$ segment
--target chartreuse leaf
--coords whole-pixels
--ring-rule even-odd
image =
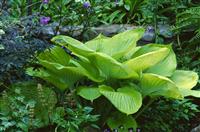
[[[171,75],[171,80],[175,83],[178,88],[185,89],[191,89],[196,85],[198,81],[198,77],[197,73],[196,73],[192,71],[176,70],[172,76]]]
[[[167,48],[160,48],[160,49],[150,52],[146,53],[136,57],[124,62],[123,64],[135,71],[142,71],[146,70],[146,69],[151,67],[163,60],[169,53],[170,50]]]
[[[139,48],[138,49],[132,56],[132,58],[135,58],[140,56],[144,54],[150,53],[151,52],[156,51],[163,48],[168,48],[170,51],[168,55],[161,61],[153,66],[149,67],[145,72],[146,73],[152,73],[164,76],[171,76],[175,70],[177,66],[176,58],[175,53],[174,53],[172,48],[171,45],[152,44],[148,44],[148,45],[143,46]]]
[[[97,52],[105,53],[106,54],[116,59],[118,59],[124,56],[124,54],[136,47],[136,42],[141,38],[144,33],[144,29],[140,28],[139,29],[135,29],[126,31],[122,33],[120,33],[116,35],[111,38],[99,37],[101,39],[96,39],[89,41],[86,43],[85,43],[87,47]]]
[[[107,124],[109,127],[110,128],[113,130],[113,129],[117,129],[118,131],[119,132],[125,132],[129,130],[127,129],[133,128],[133,130],[136,130],[137,126],[137,124],[134,118],[130,115],[129,116],[122,113],[116,112],[112,114],[111,115],[109,119],[108,117]],[[121,128],[119,127],[124,126]]]
[[[165,48],[167,48],[157,44],[149,44],[147,45],[141,46],[137,46],[138,50],[133,53],[131,57],[131,58],[135,58],[145,54],[148,53],[159,50],[160,49]]]
[[[62,35],[57,35],[59,36],[54,37],[51,41],[55,43],[56,44],[61,45],[59,46],[64,46],[70,50],[75,54],[83,56],[88,56],[89,53],[93,53],[95,51],[89,48],[79,41],[71,37]]]
[[[65,52],[65,50],[60,47],[56,46],[50,49],[51,50],[46,50],[42,53],[40,53],[40,54],[37,58],[40,60],[46,60],[46,61],[54,63],[58,63],[62,65],[67,66],[69,63],[71,57]]]
[[[192,71],[176,70],[172,76],[171,79],[176,85],[177,86],[184,97],[191,96],[200,98],[200,91],[196,90],[190,90],[197,84],[198,80],[198,76],[197,73],[196,73]]]
[[[102,52],[103,54],[103,49],[105,48],[103,48],[105,41],[106,43],[106,39],[108,42],[109,38],[110,40],[111,38],[103,36],[101,33],[100,35],[99,35],[95,38],[85,43],[86,46],[91,49],[95,51],[96,52]]]
[[[141,80],[140,85],[142,91],[142,95],[145,96],[149,96],[153,97],[162,96],[169,98],[182,99],[183,97],[181,93],[177,87],[174,82],[167,78],[163,76],[158,75],[150,73],[144,73],[142,76]]]
[[[105,78],[116,78],[120,79],[133,78],[137,78],[139,77],[137,73],[133,70],[130,67],[130,69],[122,64],[111,57],[105,54],[101,53],[92,53],[94,54],[90,54],[89,59],[91,62],[93,64],[100,69],[100,70],[104,75]]]
[[[102,76],[99,70],[96,66],[86,59],[80,58],[78,59],[80,60],[72,61],[72,63],[76,66],[77,66],[79,70],[83,75],[87,77],[91,80],[95,82],[103,82],[106,78]]]
[[[69,64],[70,58],[62,49],[58,47],[55,47],[50,50],[48,49],[44,52],[38,57],[39,62],[43,67],[38,70],[34,70],[31,68],[27,69],[27,73],[32,76],[39,77],[51,83],[57,87],[62,90],[64,90],[75,83],[78,80],[83,77],[83,75],[78,67],[72,66],[74,65]],[[64,57],[66,58],[63,58]]]
[[[176,56],[171,46],[172,45],[163,45],[153,44],[149,44],[151,45],[146,45],[147,48],[151,49],[155,47],[165,47],[169,49],[170,49],[170,53],[161,61],[152,67],[148,68],[147,71],[144,72],[157,74],[163,76],[168,76],[168,77],[172,75],[176,69],[177,65]]]
[[[71,86],[78,80],[84,76],[77,70],[80,70],[75,67],[64,67],[60,69],[56,69],[56,68],[50,65],[48,65],[48,68],[44,69],[42,68],[35,70],[32,68],[28,68],[27,70],[27,74],[33,76],[41,78],[51,83],[55,86],[61,90],[64,90],[70,86]],[[45,67],[47,67],[46,65]]]
[[[101,96],[101,95],[98,88],[96,87],[80,86],[82,87],[78,87],[77,92],[77,94],[84,98],[84,99],[92,101],[96,99]]]
[[[64,45],[69,49],[75,54],[79,56],[79,57],[82,56],[86,58],[100,70],[102,74],[99,76],[101,76],[106,79],[109,78],[117,78],[121,79],[132,78],[137,78],[138,76],[138,75],[135,71],[130,68],[128,68],[120,63],[110,56],[109,55],[98,52],[96,52],[80,42],[72,38],[65,36],[57,36],[53,38],[52,41],[61,45]],[[124,38],[127,34],[127,36],[130,36],[131,33],[134,37],[134,43],[135,44],[129,44],[129,48],[125,50],[126,49],[123,49],[123,53],[125,53],[130,48],[134,48],[136,43],[135,39],[137,39],[137,37],[135,36],[139,36],[142,34],[135,31],[133,32],[132,30],[125,33],[123,33],[122,32],[122,36],[125,34]],[[121,41],[119,40],[117,39],[120,38],[122,39],[124,37],[120,37],[121,35],[116,35],[118,36],[113,37],[113,40],[117,40],[119,41],[114,41],[110,43],[117,43]],[[88,72],[82,68],[82,70],[86,73],[87,73],[88,78],[92,76],[88,76]],[[111,49],[120,49],[115,46],[115,48],[111,47],[110,47],[109,51]],[[133,43],[133,40],[128,40],[131,41],[126,43]],[[109,46],[104,49],[108,50]],[[94,40],[100,40],[100,38],[96,39]],[[111,53],[118,53],[115,51]],[[137,35],[134,36],[134,32]],[[89,79],[93,79],[94,81],[94,77]],[[79,65],[82,65],[83,67],[83,63]],[[122,41],[123,43],[125,40]],[[124,44],[122,43],[121,42],[122,45],[121,46]],[[105,38],[101,39],[104,40],[104,39]],[[102,45],[105,46],[107,45]]]
[[[142,98],[141,94],[132,87],[127,87],[119,88],[116,93],[112,88],[108,86],[102,85],[99,89],[101,94],[105,96],[117,109],[123,113],[127,114],[127,115],[136,113],[138,111],[142,104]]]
[[[195,97],[200,98],[200,91],[198,90],[182,89],[180,89],[181,92],[184,97],[191,96]]]

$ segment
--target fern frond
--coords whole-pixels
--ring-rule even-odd
[[[196,29],[196,33],[194,37],[192,38],[191,38],[189,42],[193,42],[199,40],[200,40],[200,27],[197,31]]]
[[[179,30],[185,30],[190,29],[188,30],[195,29],[199,29],[200,27],[200,6],[196,7],[192,7],[188,9],[181,13],[177,14],[176,19],[176,23],[174,27],[173,28],[174,31]]]

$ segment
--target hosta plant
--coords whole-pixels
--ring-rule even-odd
[[[172,49],[171,45],[154,44],[150,44],[142,46],[137,46],[136,43],[142,37],[144,30],[139,28],[139,29],[130,30],[116,35],[110,38],[100,35],[94,39],[85,43],[79,41],[70,37],[61,35],[57,36],[52,39],[52,42],[56,44],[53,48],[42,53],[38,57],[38,62],[42,67],[36,70],[32,68],[27,69],[27,73],[32,76],[39,77],[51,83],[61,90],[76,89],[78,95],[85,99],[90,101],[97,100],[102,96],[104,97],[119,111],[115,117],[116,119],[108,118],[107,124],[112,128],[117,127],[120,123],[124,123],[127,128],[131,126],[135,128],[136,124],[133,117],[131,115],[139,111],[142,106],[144,98],[150,98],[150,100],[154,100],[155,98],[162,97],[174,99],[184,99],[184,97],[189,96],[200,97],[200,92],[192,89],[196,84],[199,76],[194,72],[190,71],[177,70],[176,56]],[[132,120],[132,124],[127,124],[127,120]],[[123,120],[116,122],[117,119],[122,119],[123,115]]]

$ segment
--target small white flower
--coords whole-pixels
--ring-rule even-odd
[[[75,2],[81,2],[81,0],[75,0]]]
[[[4,30],[0,29],[0,35],[4,35],[5,34]]]

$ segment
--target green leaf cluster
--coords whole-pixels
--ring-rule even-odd
[[[38,86],[31,82],[27,82],[25,83],[21,83],[13,84],[10,88],[8,92],[8,90],[3,92],[3,94],[2,98],[0,98],[0,129],[2,131],[25,131],[34,130],[41,127],[46,126],[49,122],[49,116],[53,108],[57,102],[57,99],[55,93],[50,89],[46,87],[36,87]]]
[[[49,49],[42,53],[38,57],[38,62],[42,67],[36,70],[32,68],[27,69],[27,74],[34,76],[39,77],[51,83],[61,90],[65,90],[71,88],[77,88],[77,94],[86,99],[92,101],[102,96],[109,100],[114,107],[119,111],[127,115],[134,114],[141,108],[143,99],[146,97],[154,98],[161,97],[176,99],[182,99],[187,96],[200,97],[200,92],[192,89],[197,83],[199,77],[195,72],[189,71],[177,70],[176,57],[171,45],[152,44],[141,46],[136,45],[137,41],[141,38],[145,30],[140,28],[138,29],[130,30],[116,35],[110,38],[100,35],[94,39],[84,43],[70,37],[61,35],[54,37],[51,41],[57,45],[49,50]],[[82,80],[86,80],[91,82],[87,85],[80,83]],[[71,52],[71,54],[67,54],[62,46]]]

